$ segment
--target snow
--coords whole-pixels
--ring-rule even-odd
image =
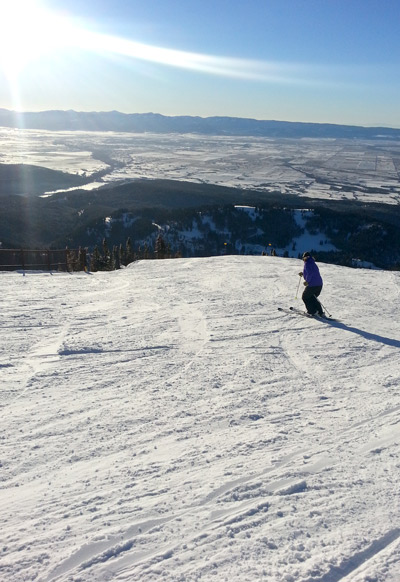
[[[291,245],[284,249],[277,249],[281,252],[288,251],[290,256],[290,252],[291,248],[300,249],[312,249],[316,250],[321,249],[326,252],[338,250],[335,245],[332,244],[325,233],[318,231],[314,233],[310,233],[307,227],[307,222],[306,218],[312,216],[315,212],[311,209],[295,209],[293,212],[293,216],[298,226],[304,230],[301,235],[293,238]],[[356,265],[359,266],[367,266],[365,265]]]
[[[247,213],[250,219],[251,218],[254,222],[258,216],[258,213],[255,207],[253,206],[235,205],[235,209],[237,209]]]
[[[2,295],[0,351],[1,407],[0,581],[86,582],[125,581],[333,582],[394,582],[400,580],[400,530],[399,507],[400,449],[400,273],[319,264],[325,284],[321,300],[340,322],[328,323],[278,311],[278,306],[302,306],[301,298],[295,299],[301,261],[276,257],[225,256],[208,258],[142,261],[120,271],[101,273],[0,273]]]
[[[138,134],[111,132],[53,131],[0,128],[0,163],[26,163],[86,176],[89,182],[85,185],[62,191],[68,192],[77,189],[92,190],[106,184],[122,183],[138,179],[166,179],[205,183],[244,189],[255,189],[266,193],[273,192],[331,200],[345,199],[388,204],[398,204],[400,200],[399,176],[397,170],[400,142],[344,139],[289,139],[236,136],[210,136],[191,134]],[[105,173],[99,181],[98,171]],[[43,194],[51,195],[56,191]]]

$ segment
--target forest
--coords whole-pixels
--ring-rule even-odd
[[[0,195],[0,241],[3,248],[87,248],[89,253],[101,248],[105,239],[109,248],[120,247],[129,239],[133,249],[138,255],[146,248],[149,256],[154,256],[156,241],[161,237],[172,256],[194,257],[227,254],[258,254],[273,249],[286,256],[297,256],[295,240],[308,233],[330,242],[330,250],[325,250],[322,244],[311,249],[322,261],[352,266],[354,259],[371,262],[378,267],[388,269],[400,269],[400,211],[397,205],[348,201],[330,201],[272,193],[169,180],[138,180],[125,184],[104,187],[92,192],[77,190],[55,194],[49,197],[26,196],[11,194]],[[313,210],[306,217],[306,222],[301,226],[295,221],[295,212],[301,209]],[[251,212],[242,211],[245,206],[255,209]]]

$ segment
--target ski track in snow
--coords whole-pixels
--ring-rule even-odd
[[[208,258],[140,262],[118,272],[89,274],[1,273],[2,295],[0,354],[1,405],[0,508],[2,519],[0,539],[0,580],[58,582],[230,580],[282,582],[394,582],[400,579],[400,530],[398,488],[400,465],[400,333],[400,274],[320,265],[325,284],[321,299],[342,322],[328,323],[279,312],[276,307],[294,304],[299,260],[270,257],[216,257]],[[384,303],[373,293],[378,287],[385,297]]]

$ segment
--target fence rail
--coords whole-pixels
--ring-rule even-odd
[[[48,249],[42,250],[18,249],[0,249],[0,270],[25,270],[68,271],[68,272],[85,270],[86,266],[86,254],[85,249],[70,249],[57,250]]]

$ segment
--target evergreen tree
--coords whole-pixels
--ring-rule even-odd
[[[118,250],[119,256],[120,267],[122,265],[126,265],[125,258],[125,252],[121,243]]]
[[[74,257],[72,252],[66,246],[66,267],[68,272],[73,272],[74,268]]]
[[[120,262],[119,247],[115,246],[113,248],[113,266],[112,264],[113,269],[117,270],[120,269]]]
[[[110,250],[108,246],[106,238],[104,238],[102,243],[103,251],[102,264],[103,262],[102,269],[105,270],[113,270],[116,268],[115,265],[115,247],[114,247]]]
[[[97,245],[96,245],[93,251],[91,258],[91,268],[92,272],[97,272],[100,268],[100,261],[101,259],[99,250]]]
[[[102,242],[103,255],[104,269],[107,270],[110,264],[110,250],[109,252],[107,241],[105,237]]]
[[[166,245],[164,240],[160,233],[156,240],[155,247],[155,254],[157,259],[164,259],[166,254]]]
[[[130,237],[128,237],[126,244],[125,259],[125,263],[123,264],[127,265],[134,261],[134,254],[132,246]]]

